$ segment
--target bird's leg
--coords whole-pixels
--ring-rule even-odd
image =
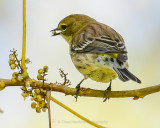
[[[77,102],[78,95],[80,88],[81,83],[87,78],[83,78],[85,79],[82,79],[78,85],[76,87],[76,96],[75,97]]]
[[[108,99],[109,101],[109,97],[106,97],[107,92],[110,92],[111,91],[111,87],[112,81],[111,79],[110,82],[109,86],[104,92],[104,98],[103,102],[104,102]]]

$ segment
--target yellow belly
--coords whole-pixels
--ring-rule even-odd
[[[117,74],[112,70],[107,62],[102,64],[95,61],[99,55],[95,54],[89,54],[77,53],[75,54],[71,54],[72,60],[74,64],[78,71],[82,73],[86,78],[90,78],[95,81],[99,82],[103,82],[106,83],[110,82],[110,80],[117,78]]]

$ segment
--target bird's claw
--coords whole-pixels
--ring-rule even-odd
[[[102,98],[104,98],[103,102],[106,102],[104,101],[111,99],[108,97],[106,97],[106,94],[109,92],[111,92],[111,81],[110,84],[108,88],[104,91],[104,97]]]
[[[77,103],[78,94],[80,89],[80,85],[78,84],[76,87],[76,94],[75,95],[76,101]]]

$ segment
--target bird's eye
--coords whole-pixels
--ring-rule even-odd
[[[61,28],[64,30],[66,30],[67,26],[65,25],[61,25]]]

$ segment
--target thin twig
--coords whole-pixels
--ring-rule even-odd
[[[21,64],[22,74],[23,78],[24,78],[28,77],[28,73],[27,72],[25,60],[26,50],[26,0],[23,0],[23,40],[22,44],[23,42],[22,49],[22,66]]]
[[[51,128],[51,115],[50,102],[51,91],[47,91],[46,95],[47,97],[47,102],[48,112],[49,124],[49,128]]]
[[[99,125],[89,120],[76,112],[62,103],[57,100],[51,96],[50,99],[57,104],[62,107],[76,116],[88,123],[92,125],[93,126],[97,127],[98,128],[106,128],[106,127]]]

